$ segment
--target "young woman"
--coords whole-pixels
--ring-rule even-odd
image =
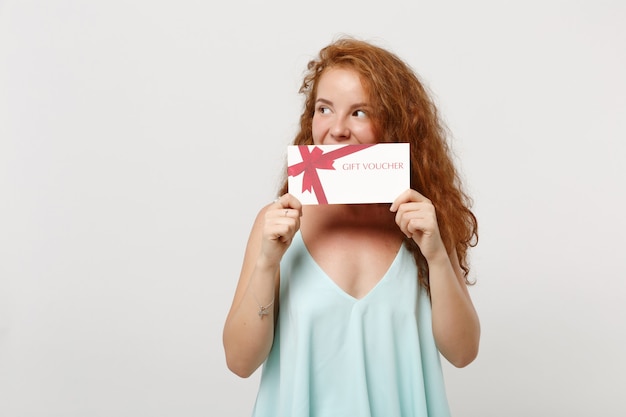
[[[254,412],[255,417],[302,416],[449,416],[439,355],[459,368],[470,364],[478,353],[480,325],[468,291],[468,250],[477,240],[477,223],[450,156],[443,127],[433,103],[414,71],[394,54],[373,44],[345,37],[322,49],[318,58],[310,62],[301,89],[306,101],[294,145],[361,144],[385,142],[410,142],[411,156],[411,188],[400,194],[392,204],[303,205],[283,187],[278,199],[261,209],[252,228],[232,306],[225,323],[223,338],[228,367],[239,376],[248,377],[263,363],[263,372]]]

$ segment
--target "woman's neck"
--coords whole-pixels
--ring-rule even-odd
[[[313,221],[317,224],[331,227],[336,226],[357,226],[380,227],[390,227],[395,224],[394,219],[395,214],[389,211],[389,204],[348,204],[344,205],[305,205],[303,208],[303,221]]]

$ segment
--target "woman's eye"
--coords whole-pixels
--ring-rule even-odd
[[[364,118],[368,115],[362,110],[357,110],[352,114],[355,116],[360,118]]]
[[[326,114],[330,112],[330,109],[327,107],[323,106],[319,106],[317,110],[318,112],[322,114]]]

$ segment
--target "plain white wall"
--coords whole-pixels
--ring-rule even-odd
[[[410,63],[430,86],[453,135],[451,139],[480,223],[480,244],[472,253],[472,276],[479,283],[470,290],[482,320],[483,333],[480,357],[466,369],[444,368],[454,416],[625,416],[622,394],[626,386],[626,326],[624,254],[626,186],[626,4],[622,1],[372,1],[264,2],[8,0],[0,3],[0,415],[8,417],[43,416],[249,416],[260,372],[243,381],[226,370],[221,342],[222,325],[232,297],[249,228],[259,207],[274,198],[287,145],[294,134],[301,104],[297,91],[307,60],[340,33],[352,34],[388,47]]]

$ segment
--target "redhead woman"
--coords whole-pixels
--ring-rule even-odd
[[[294,145],[329,145],[401,142],[410,143],[411,185],[390,204],[338,204],[304,205],[287,191],[286,181],[276,200],[261,208],[252,228],[232,305],[225,323],[223,337],[227,365],[235,374],[246,378],[262,366],[262,375],[253,415],[257,417],[332,417],[449,416],[449,411],[441,365],[441,356],[458,368],[468,365],[477,357],[481,327],[468,290],[468,249],[477,243],[477,222],[451,157],[444,128],[431,98],[413,70],[393,53],[371,43],[343,37],[322,49],[318,57],[310,62],[300,90],[306,99]]]

